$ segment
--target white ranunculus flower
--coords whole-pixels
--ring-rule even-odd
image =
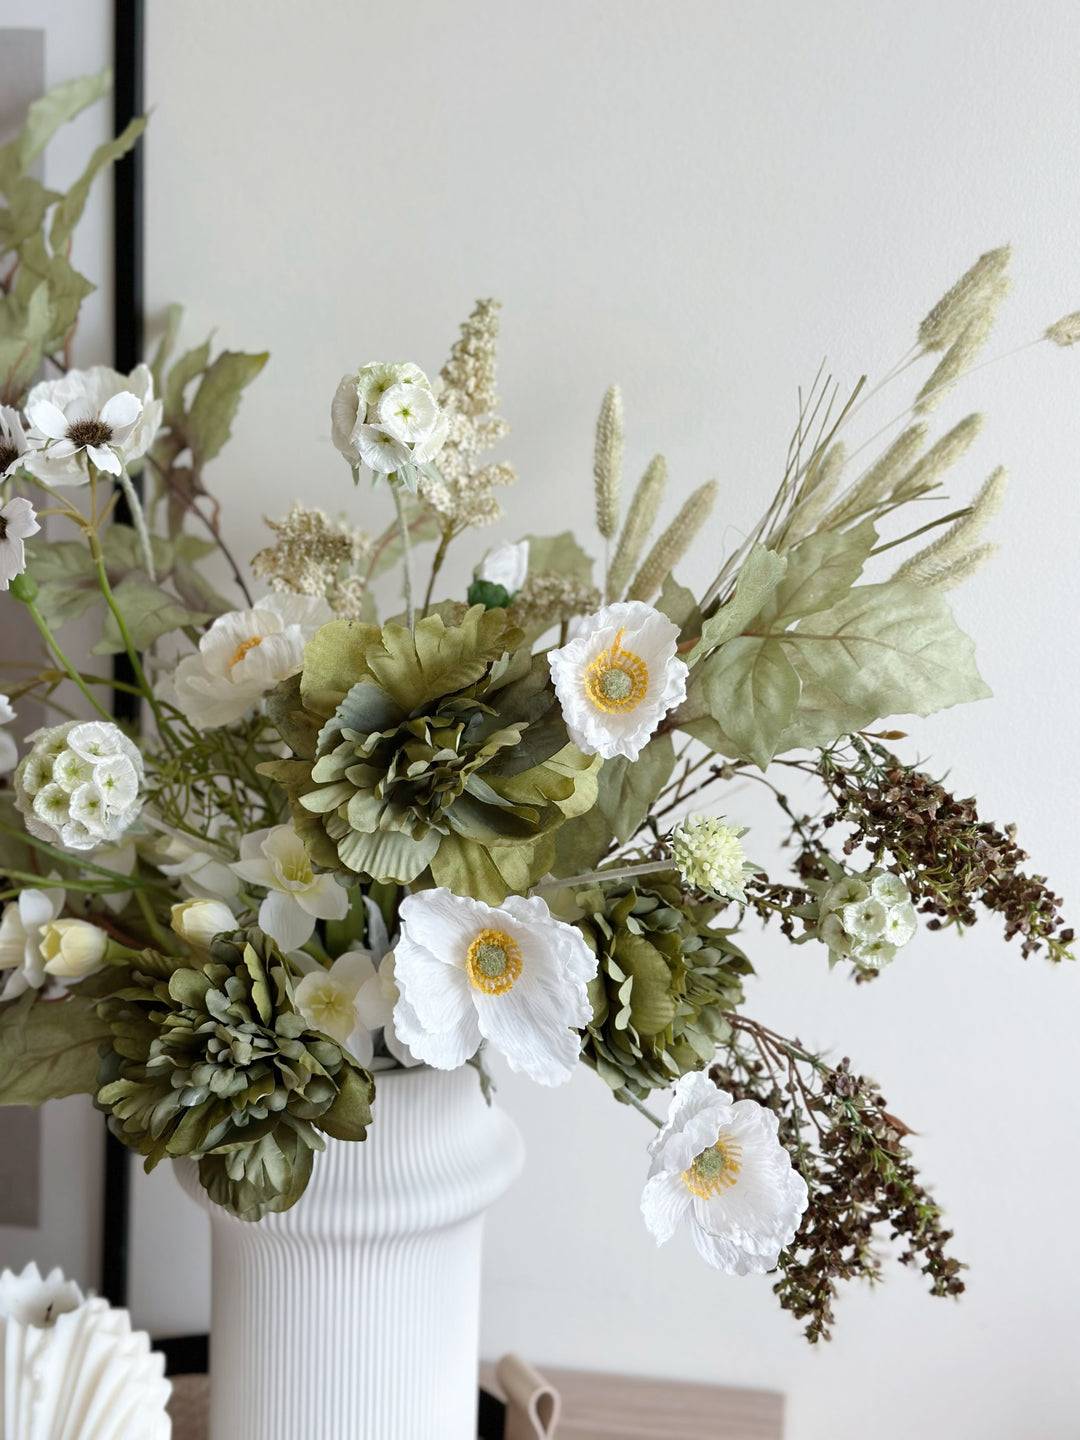
[[[302,670],[304,647],[319,627],[334,618],[324,598],[285,594],[271,594],[258,601],[253,609],[230,612],[217,618],[200,640],[198,653],[182,657],[172,676],[160,688],[163,694],[173,688],[179,708],[195,728],[202,730],[233,723],[284,679]]]
[[[31,426],[30,445],[37,446],[24,461],[25,466],[50,485],[83,484],[89,479],[88,460],[100,470],[116,475],[150,448],[162,419],[163,401],[154,398],[152,373],[141,363],[127,377],[103,365],[83,370],[71,370],[57,380],[41,382],[31,390],[26,403],[26,414]]]
[[[0,774],[5,774],[14,769],[18,762],[18,748],[13,736],[3,727],[15,720],[16,716],[7,694],[0,694]]]
[[[0,479],[6,478],[20,468],[30,447],[19,412],[11,407],[0,404]]]
[[[16,804],[32,836],[76,850],[95,850],[114,845],[139,816],[144,772],[142,758],[136,746],[111,722],[71,722],[39,731],[28,737],[32,747],[14,773]]]
[[[283,825],[248,834],[240,842],[241,859],[230,867],[241,879],[268,891],[260,907],[258,921],[260,928],[285,951],[299,949],[313,934],[316,919],[342,920],[348,912],[349,900],[346,890],[329,874],[314,874],[304,843],[291,825]]]
[[[529,563],[529,542],[524,540],[515,544],[504,544],[488,551],[476,572],[477,579],[502,586],[511,597],[520,591],[526,580]]]
[[[687,667],[677,656],[678,627],[653,607],[637,601],[611,604],[584,618],[574,639],[548,653],[551,673],[570,737],[585,754],[598,753],[606,759],[621,755],[634,761],[663,718],[686,698]]]
[[[0,508],[0,590],[7,591],[12,580],[25,571],[26,567],[24,540],[40,531],[35,510],[31,502],[23,497],[14,497]]]
[[[400,994],[393,1014],[398,1036],[418,1058],[439,1069],[456,1069],[473,1055],[485,1038],[513,1068],[546,1085],[562,1084],[571,1077],[580,1051],[579,1031],[592,1015],[586,984],[596,975],[597,961],[577,929],[555,919],[542,899],[511,896],[498,909],[439,887],[412,894],[401,903],[401,934],[395,949],[395,978]]]
[[[62,982],[77,982],[103,969],[107,943],[106,933],[98,926],[80,918],[59,918],[46,922],[40,929],[40,951],[46,974]]]
[[[182,938],[200,949],[207,950],[217,935],[232,932],[236,927],[236,919],[231,909],[223,901],[203,898],[193,898],[173,904],[171,908],[171,928]]]
[[[650,1146],[652,1160],[641,1204],[646,1223],[659,1245],[669,1240],[685,1219],[697,1250],[708,1263],[729,1274],[765,1273],[777,1267],[780,1252],[792,1243],[808,1201],[807,1183],[792,1166],[789,1152],[777,1141],[778,1120],[772,1111],[752,1100],[736,1101],[701,1072],[690,1072],[676,1082],[667,1121]]]
[[[0,972],[7,972],[7,978],[0,995],[0,1000],[11,1000],[30,988],[40,989],[46,982],[45,959],[41,952],[42,929],[59,916],[64,907],[66,896],[62,888],[48,890],[26,889],[21,892],[17,901],[6,904],[0,917]]]

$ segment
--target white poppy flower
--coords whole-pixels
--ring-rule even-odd
[[[182,657],[172,677],[158,688],[163,694],[173,688],[178,706],[195,729],[210,729],[235,722],[282,680],[302,670],[304,647],[318,628],[334,617],[324,598],[273,593],[261,599],[253,609],[230,612],[217,618],[200,640],[198,653]]]
[[[170,924],[176,934],[198,948],[207,950],[218,935],[232,932],[236,927],[236,919],[231,909],[223,901],[204,898],[192,898],[172,905]]]
[[[0,479],[6,478],[19,469],[30,447],[19,413],[11,407],[0,404]]]
[[[347,892],[330,874],[314,874],[304,843],[290,824],[248,834],[240,842],[241,859],[230,867],[241,879],[269,891],[259,908],[259,927],[285,951],[299,949],[311,937],[317,919],[344,919],[349,903]]]
[[[139,816],[142,801],[143,761],[137,747],[111,722],[70,722],[36,732],[28,738],[33,747],[14,772],[16,803],[31,834],[70,849],[93,850],[115,844]]]
[[[26,570],[24,540],[40,531],[35,510],[31,502],[23,497],[14,497],[0,508],[0,590],[7,591],[11,581]]]
[[[162,419],[162,400],[154,398],[152,374],[147,366],[140,363],[128,377],[103,366],[71,371],[54,381],[41,382],[31,390],[26,403],[26,413],[31,425],[30,443],[39,445],[24,462],[32,472],[50,484],[84,484],[89,478],[87,458],[100,470],[116,475],[149,449]]]
[[[648,1227],[660,1245],[669,1239],[685,1219],[697,1250],[708,1263],[729,1274],[765,1273],[777,1267],[780,1252],[792,1243],[809,1198],[806,1183],[793,1167],[787,1150],[777,1141],[778,1119],[772,1111],[752,1100],[736,1101],[701,1072],[690,1072],[676,1083],[666,1123],[650,1146],[651,1164],[640,1207]]]
[[[529,562],[529,542],[525,540],[514,544],[505,544],[488,551],[476,572],[477,579],[502,586],[511,597],[521,590],[527,577]]]
[[[475,1053],[485,1038],[513,1068],[548,1086],[566,1082],[571,1077],[580,1051],[579,1031],[592,1015],[586,984],[596,975],[597,961],[576,928],[554,919],[542,899],[510,896],[499,909],[439,887],[410,895],[401,904],[401,934],[395,949],[395,978],[400,994],[393,1014],[398,1036],[418,1058],[439,1069],[456,1069]]]
[[[99,926],[78,918],[57,918],[44,923],[40,932],[40,952],[46,974],[63,982],[73,983],[99,972],[104,966],[104,958],[107,947],[107,936]]]
[[[30,988],[40,989],[46,982],[45,959],[41,952],[42,929],[58,917],[63,909],[66,898],[64,889],[24,889],[16,902],[6,904],[0,917],[0,972],[8,972],[6,982],[0,994],[0,1000],[11,1000]]]
[[[18,762],[18,748],[14,739],[8,731],[2,728],[16,719],[15,712],[6,694],[0,694],[0,774],[5,774],[14,769]]]
[[[548,653],[551,673],[571,740],[586,754],[598,753],[606,759],[621,755],[634,761],[663,718],[686,698],[687,669],[676,653],[679,628],[653,607],[637,601],[608,605],[583,620],[576,638]]]

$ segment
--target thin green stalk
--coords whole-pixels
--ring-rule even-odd
[[[626,1101],[648,1119],[659,1129],[663,1127],[663,1122],[650,1111],[640,1100],[624,1087],[619,1093]]]
[[[111,715],[97,700],[84,682],[81,676],[68,659],[53,635],[50,628],[34,601],[24,601],[27,610],[50,650],[67,676],[78,688],[90,704],[104,719],[111,721]]]
[[[536,895],[544,891],[572,887],[594,882],[605,882],[645,874],[674,871],[677,867],[670,861],[651,861],[604,870],[592,871],[564,878],[559,878],[546,881],[532,887],[529,894]]]
[[[422,619],[426,616],[430,607],[435,583],[444,561],[452,537],[451,532],[448,530],[443,532],[432,563],[432,569],[423,604]]]
[[[401,496],[401,487],[391,475],[390,480],[402,545],[402,562],[407,622],[410,631],[415,628],[415,620],[412,595],[411,552],[409,537],[409,529]]]
[[[136,901],[152,938],[159,949],[170,955],[177,955],[182,953],[175,937],[163,928],[154,912],[149,900],[144,892],[140,890],[135,893]]]

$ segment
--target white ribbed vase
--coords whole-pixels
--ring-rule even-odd
[[[327,1140],[326,1151],[316,1156],[312,1180],[297,1206],[256,1223],[238,1221],[209,1202],[189,1161],[178,1167],[184,1187],[211,1212],[213,1245],[210,1440],[476,1440],[478,1337],[483,1213],[519,1173],[524,1155],[520,1136],[506,1114],[484,1102],[474,1068],[446,1073],[425,1068],[377,1073],[373,1123],[363,1144]]]

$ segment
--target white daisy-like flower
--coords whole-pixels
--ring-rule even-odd
[[[777,1139],[778,1119],[772,1111],[752,1100],[736,1101],[701,1072],[690,1072],[676,1083],[666,1123],[649,1147],[652,1160],[640,1207],[648,1227],[660,1245],[670,1239],[685,1219],[697,1250],[708,1263],[729,1274],[765,1273],[775,1268],[781,1251],[792,1243],[808,1201],[807,1183],[792,1166],[790,1155]]]
[[[348,912],[349,900],[346,890],[329,874],[314,874],[304,843],[290,824],[246,834],[240,842],[240,859],[230,867],[241,879],[268,891],[259,908],[258,922],[261,929],[285,951],[297,950],[310,939],[317,919],[342,920]]]
[[[14,738],[4,727],[17,719],[7,694],[0,694],[0,774],[5,774],[14,769],[18,762],[18,747]]]
[[[898,949],[909,942],[917,931],[918,920],[908,888],[901,878],[887,871],[872,870],[863,875],[847,875],[832,885],[821,897],[817,935],[830,950],[830,965],[839,959],[849,959],[866,969],[881,969],[893,959]]]
[[[676,655],[678,627],[653,607],[638,601],[610,604],[582,620],[575,638],[548,653],[552,677],[571,740],[586,754],[598,753],[606,759],[621,755],[634,761],[663,718],[686,698],[687,666]]]
[[[19,412],[11,407],[0,404],[0,479],[6,478],[19,469],[30,447]]]
[[[334,618],[325,598],[275,593],[261,599],[253,609],[230,612],[217,618],[200,640],[198,653],[182,657],[174,672],[158,688],[164,696],[173,691],[179,707],[196,730],[210,729],[235,722],[282,680],[302,670],[304,648],[318,628]]]
[[[527,577],[529,562],[529,542],[525,540],[514,544],[505,544],[494,548],[487,552],[476,572],[476,579],[502,586],[511,597],[521,590]]]
[[[76,850],[96,850],[115,845],[140,815],[144,774],[142,758],[136,746],[111,722],[71,722],[39,731],[28,737],[32,748],[16,769],[14,779],[16,803],[32,836]]]
[[[475,1054],[484,1039],[505,1058],[511,1067],[546,1085],[562,1084],[572,1076],[580,1051],[579,1031],[592,1016],[586,985],[596,975],[597,961],[577,929],[555,919],[542,899],[511,896],[498,909],[439,887],[409,895],[401,904],[401,934],[395,949],[395,978],[400,994],[393,1014],[398,1036],[418,1058],[439,1069],[455,1069]]]
[[[23,497],[14,497],[0,508],[0,590],[7,591],[12,580],[25,571],[26,563],[24,543],[25,539],[39,532],[41,528],[37,521],[36,512],[31,502]]]
[[[64,908],[66,897],[63,889],[55,888],[50,890],[27,889],[21,891],[18,900],[5,905],[0,920],[0,973],[6,972],[6,980],[0,993],[0,1000],[12,1000],[29,989],[41,989],[46,982],[45,959],[41,950],[42,933],[45,926],[56,920]]]
[[[755,870],[747,861],[741,838],[746,832],[746,827],[735,827],[716,817],[686,818],[673,831],[670,839],[672,858],[683,878],[688,884],[720,898],[733,899],[746,903],[745,880]]]
[[[39,383],[31,390],[26,403],[26,414],[31,426],[29,441],[34,448],[23,463],[34,473],[49,484],[83,484],[89,479],[88,460],[102,471],[116,475],[148,450],[161,423],[163,402],[155,398],[150,368],[140,363],[127,377],[105,366],[69,371],[57,380]]]

